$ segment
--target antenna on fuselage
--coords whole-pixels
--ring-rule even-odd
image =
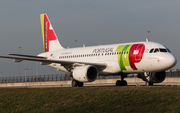
[[[148,35],[148,38],[146,38],[146,42],[148,42],[149,37],[149,33],[152,31],[147,31]]]
[[[75,48],[76,46],[76,42],[79,40],[75,40]]]

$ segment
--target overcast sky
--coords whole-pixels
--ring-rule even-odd
[[[62,46],[71,48],[75,46],[81,46],[84,44],[87,46],[100,45],[118,43],[129,42],[144,41],[148,36],[147,30],[152,32],[149,35],[149,41],[157,42],[162,44],[168,47],[176,57],[179,62],[180,56],[179,50],[180,48],[180,13],[179,15],[180,7],[180,0],[110,0],[43,0],[32,0],[28,1],[18,0],[0,0],[0,55],[6,55],[6,53],[18,53],[25,54],[36,55],[43,52],[43,46],[41,32],[40,19],[39,15],[42,13],[47,13],[53,27],[62,45]],[[21,76],[24,76],[24,68],[32,67],[34,69],[26,71],[28,75],[36,75],[36,69],[39,75],[48,74],[57,74],[62,72],[56,70],[50,67],[42,66],[35,62],[24,61],[20,63],[20,68]],[[19,76],[19,63],[15,63],[10,59],[0,59],[0,72],[2,72],[2,76]],[[178,64],[173,69],[180,69],[180,63],[176,63]],[[78,40],[76,44],[75,45],[75,40]]]

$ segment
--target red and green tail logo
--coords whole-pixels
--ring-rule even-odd
[[[41,14],[40,17],[41,24],[42,34],[43,41],[44,51],[47,52],[49,51],[49,41],[52,41],[57,39],[56,35],[54,31],[48,18],[46,14]]]
[[[137,69],[135,65],[135,63],[139,63],[141,60],[143,56],[145,48],[145,45],[143,44],[133,44],[129,45],[123,45],[117,46],[119,47],[115,50],[120,53],[118,55],[118,60],[119,66],[121,70],[126,70],[126,66],[130,66],[133,70],[137,70]]]

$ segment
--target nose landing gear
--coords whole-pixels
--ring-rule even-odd
[[[84,83],[82,82],[76,81],[78,80],[73,79],[72,82],[72,87],[83,87]]]

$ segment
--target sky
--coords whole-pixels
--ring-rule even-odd
[[[176,57],[178,62],[180,59],[180,55],[179,51],[180,45],[180,13],[179,15],[180,7],[179,8],[180,1],[178,0],[130,0],[61,0],[33,0],[29,1],[17,0],[0,0],[0,55],[5,55],[8,53],[19,53],[23,54],[36,55],[43,52],[43,47],[41,31],[40,20],[40,14],[45,13],[47,14],[56,33],[62,46],[66,48],[80,47],[84,45],[89,46],[111,44],[117,43],[132,42],[145,41],[147,37],[150,41],[157,42],[162,44],[169,48]],[[5,77],[14,76],[24,76],[25,72],[24,69],[27,68],[32,67],[32,70],[27,70],[27,75],[36,75],[61,74],[62,72],[47,66],[41,65],[35,62],[25,61],[21,62],[19,67],[19,63],[14,63],[12,59],[0,59],[0,68],[1,76]],[[180,65],[179,61],[173,69],[180,69]],[[147,31],[151,31],[148,38],[148,35]],[[20,74],[18,73],[20,68]],[[77,42],[74,40],[78,40]]]

